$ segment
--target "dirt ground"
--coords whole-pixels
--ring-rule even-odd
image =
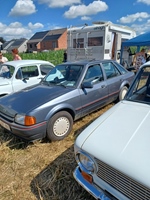
[[[21,140],[4,131],[3,129],[0,129],[0,194],[0,199],[3,200],[94,200],[94,198],[90,195],[74,180],[73,175],[74,170],[77,165],[74,157],[73,146],[75,140],[78,134],[80,134],[82,130],[94,120],[108,109],[114,105],[111,104],[95,112],[74,123],[73,130],[71,134],[68,137],[61,141],[51,143],[46,140],[42,141],[37,141],[33,143],[25,143]]]

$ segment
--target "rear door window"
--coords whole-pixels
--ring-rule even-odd
[[[104,69],[106,74],[107,79],[108,79],[121,75],[121,73],[112,62],[105,62],[107,63],[102,63]]]
[[[40,65],[41,74],[44,75],[46,75],[49,71],[53,69],[53,66],[49,65],[42,65],[44,64]]]

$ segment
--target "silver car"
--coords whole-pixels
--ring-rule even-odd
[[[92,60],[94,61],[86,61],[70,62],[61,64],[52,69],[38,85],[31,87],[25,89],[16,93],[0,98],[0,124],[12,133],[26,140],[34,140],[46,137],[50,140],[60,140],[67,136],[71,132],[74,121],[114,101],[122,100],[124,97],[134,77],[134,73],[128,71],[116,62],[112,60],[98,61]]]

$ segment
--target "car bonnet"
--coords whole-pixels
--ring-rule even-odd
[[[136,103],[132,102],[128,102],[124,100],[125,101],[120,102],[113,107],[96,120],[80,134],[76,141],[76,146],[87,152],[95,157],[125,174],[140,182],[150,188],[150,172],[149,174],[150,162],[149,156],[150,150],[150,109],[149,105]]]
[[[7,112],[9,112],[9,110],[14,113],[27,113],[44,104],[53,100],[54,100],[56,104],[59,103],[60,99],[62,95],[68,95],[66,94],[72,90],[69,88],[64,88],[60,86],[58,87],[50,87],[42,85],[38,85],[33,87],[27,88],[22,90],[0,98],[0,111],[3,112],[2,110],[4,109],[5,111],[7,108]],[[59,98],[59,100],[56,99]]]

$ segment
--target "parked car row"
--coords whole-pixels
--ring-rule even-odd
[[[124,97],[134,77],[134,73],[128,71],[119,64],[112,60],[98,61],[92,60],[94,61],[85,61],[69,62],[61,64],[53,68],[39,84],[21,90],[6,96],[0,98],[0,124],[13,134],[26,140],[31,141],[47,137],[51,141],[61,140],[71,132],[74,121],[116,100],[122,100]]]
[[[75,158],[78,165],[73,173],[75,180],[97,200],[150,200],[150,181],[149,168],[150,164],[149,157],[150,148],[149,141],[150,137],[149,132],[150,127],[149,123],[150,119],[150,61],[144,64],[136,75],[132,72],[130,72],[113,60],[94,61],[87,61],[67,62],[53,67],[43,79],[37,84],[23,89],[0,98],[0,125],[15,135],[29,141],[40,139],[47,137],[51,141],[61,140],[67,136],[72,130],[73,122],[94,111],[114,101],[119,101],[112,108],[107,111],[88,126],[77,138],[74,145]]]

